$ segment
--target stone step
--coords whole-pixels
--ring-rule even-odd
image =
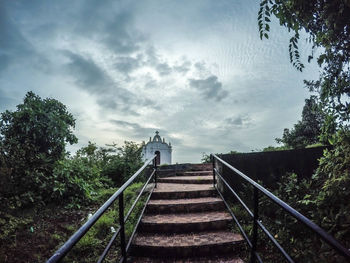
[[[138,230],[142,232],[165,233],[181,233],[201,231],[218,230],[226,229],[231,221],[232,223],[232,217],[228,212],[222,211],[216,211],[214,212],[206,212],[188,213],[166,214],[148,215],[144,215],[140,223]]]
[[[239,251],[243,240],[241,235],[226,231],[210,231],[206,232],[185,234],[165,234],[143,233],[137,233],[135,238],[132,243],[132,247],[131,254],[134,256],[143,256],[164,257],[168,258],[175,257],[181,258],[190,257],[200,257],[233,253],[235,251]]]
[[[163,183],[171,183],[190,184],[209,184],[213,182],[213,176],[199,175],[195,176],[191,175],[193,176],[176,176],[159,178],[158,181],[158,182]]]
[[[211,197],[216,195],[216,190],[212,184],[182,184],[162,183],[158,183],[152,194],[151,199],[177,199],[192,198],[207,197]]]
[[[133,257],[128,260],[128,262],[137,263],[243,263],[245,262],[236,255],[232,254],[234,255],[216,256],[200,257],[196,257],[182,258],[181,260],[178,258],[172,258],[166,257],[162,258],[142,257]]]
[[[160,178],[176,176],[206,176],[213,175],[213,171],[211,170],[203,170],[195,171],[179,170],[174,171],[176,170],[169,171],[171,170],[168,170],[164,171],[159,171],[157,172],[157,176]]]
[[[163,166],[159,166],[158,168],[160,172],[181,171],[212,171],[213,167],[211,163],[205,163],[207,164],[200,163],[202,164],[195,164],[185,163],[183,164],[176,164]]]
[[[177,199],[171,199],[169,200],[165,199],[153,200],[151,199],[148,203],[146,209],[146,214],[153,213],[179,213],[190,212],[219,211],[224,210],[225,206],[223,201],[219,198],[213,197],[205,197],[203,198]]]
[[[190,166],[185,170],[196,171],[201,171],[208,170],[208,171],[213,169],[212,163],[203,163],[199,164],[190,164]]]
[[[208,175],[212,176],[213,175],[213,171],[211,170],[207,171],[178,171],[177,170],[176,175],[181,176],[210,176]]]

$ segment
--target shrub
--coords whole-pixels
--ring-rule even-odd
[[[10,172],[6,174],[7,178],[6,188],[4,194],[10,199],[11,204],[17,207],[21,207],[46,200],[50,196],[49,185],[51,181],[52,172],[55,162],[62,159],[65,154],[65,147],[66,143],[72,144],[77,142],[77,138],[73,135],[72,130],[75,125],[75,121],[73,117],[62,103],[56,100],[48,98],[43,100],[32,92],[28,92],[25,97],[23,104],[19,104],[16,111],[11,112],[7,110],[0,115],[0,153],[2,161],[10,168]]]
[[[126,181],[141,167],[143,163],[141,153],[142,148],[138,144],[129,141],[125,141],[123,147],[116,147],[116,145],[112,145],[116,151],[115,155],[110,156],[109,161],[103,168],[102,175],[111,178],[115,182],[116,186],[120,186]]]
[[[52,180],[52,199],[58,202],[66,202],[81,203],[86,202],[91,200],[96,188],[103,186],[100,181],[100,171],[95,165],[91,165],[83,158],[74,158],[72,159],[67,159],[57,162],[53,171]]]

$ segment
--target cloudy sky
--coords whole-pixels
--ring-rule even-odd
[[[23,99],[25,93],[31,90],[42,97],[52,97],[64,103],[75,117],[77,122],[75,133],[79,140],[79,144],[69,148],[72,152],[91,141],[101,146],[114,142],[121,145],[125,139],[140,142],[154,135],[155,130],[159,130],[161,136],[173,144],[173,162],[199,162],[203,152],[251,151],[275,144],[274,138],[281,137],[284,127],[291,127],[300,117],[304,101],[309,95],[303,84],[303,79],[315,79],[318,75],[318,67],[309,63],[303,73],[297,72],[289,62],[288,45],[289,33],[276,22],[272,21],[270,39],[261,41],[258,34],[257,15],[260,1],[246,0],[200,0],[168,1],[164,0],[106,1],[25,1],[1,0],[0,9],[0,111],[13,110]],[[311,47],[303,40],[301,44],[301,54],[305,59]]]

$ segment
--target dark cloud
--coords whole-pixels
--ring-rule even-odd
[[[136,51],[140,49],[140,45],[146,38],[139,32],[133,28],[132,14],[126,11],[116,15],[114,15],[112,20],[108,21],[104,26],[103,31],[107,35],[102,39],[108,47],[118,53],[131,53]]]
[[[115,64],[116,69],[122,73],[126,74],[127,75],[136,69],[140,67],[141,59],[142,61],[142,56],[138,56],[137,58],[130,57],[126,57],[120,57],[118,58],[116,63]]]
[[[143,127],[139,124],[120,120],[110,120],[111,123],[115,125],[117,130],[127,132],[129,136],[131,135],[136,138],[146,140],[149,136],[153,135],[156,130],[160,131],[161,134],[166,132],[159,129],[158,129]]]
[[[181,65],[177,65],[173,67],[176,72],[184,73],[184,74],[188,72],[190,70],[192,63],[189,61],[184,61]]]
[[[156,65],[156,69],[161,76],[168,75],[172,72],[172,70],[168,64],[166,63],[160,63]]]
[[[86,58],[79,54],[73,53],[69,51],[62,52],[71,60],[67,65],[68,71],[75,79],[80,88],[96,96],[97,103],[103,108],[111,110],[118,110],[133,115],[139,115],[134,109],[134,107],[144,106],[158,109],[158,107],[154,101],[149,99],[139,97],[131,91],[121,87],[111,79],[111,77],[90,58]]]
[[[79,54],[73,53],[69,51],[63,51],[70,60],[67,66],[71,75],[76,77],[77,82],[79,86],[88,91],[92,93],[100,93],[104,91],[108,90],[113,83],[106,73],[98,66],[95,63],[91,58],[86,58]]]
[[[144,87],[148,89],[150,88],[154,88],[158,86],[158,82],[154,79],[151,77],[150,78],[150,79],[146,81],[146,82],[144,86]]]
[[[226,118],[225,121],[226,126],[231,127],[241,128],[250,126],[251,124],[251,118],[247,116],[238,116],[236,117]]]
[[[194,64],[194,67],[199,71],[205,71],[206,70],[205,63],[203,62],[198,62]]]
[[[157,53],[156,49],[152,46],[148,48],[147,48],[145,52],[145,55],[147,58],[145,62],[145,65],[153,67],[158,73],[161,76],[169,75],[172,71],[172,69],[166,61],[162,61],[162,60],[161,56]]]
[[[10,56],[6,54],[0,54],[0,72],[5,69],[6,69],[10,62]]]
[[[34,54],[33,48],[31,44],[24,37],[19,29],[15,25],[12,21],[12,17],[9,16],[5,8],[5,5],[1,4],[0,7],[0,34],[1,38],[0,43],[0,71],[6,69],[11,62],[18,59],[22,59],[23,57],[27,57]]]
[[[205,79],[189,79],[189,83],[191,87],[195,88],[200,91],[205,98],[210,99],[214,99],[218,101],[220,101],[229,94],[228,93],[228,92],[222,88],[222,83],[218,81],[218,80],[217,76],[213,75],[212,75]]]

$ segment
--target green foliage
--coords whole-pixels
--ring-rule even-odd
[[[111,145],[116,153],[117,154],[111,155],[107,163],[103,168],[102,175],[110,178],[114,181],[117,186],[120,186],[141,167],[143,163],[141,154],[142,150],[141,146],[133,142],[129,141],[125,141],[123,147],[117,147],[115,144]]]
[[[319,225],[342,243],[345,247],[349,247],[350,243],[350,205],[348,201],[350,198],[350,135],[349,131],[341,130],[334,137],[334,148],[331,150],[325,150],[324,155],[320,160],[320,164],[313,177],[309,179],[298,179],[297,175],[293,174],[288,174],[281,179],[273,193],[301,213]],[[344,262],[346,261],[308,229],[299,225],[294,218],[290,216],[271,204],[271,202],[264,196],[261,200],[261,210],[263,213],[262,219],[278,240],[297,261],[304,262],[328,262],[331,257],[334,262]],[[318,251],[317,255],[313,251]]]
[[[260,34],[260,38],[268,38],[269,26],[272,14],[278,19],[281,25],[294,33],[290,40],[289,49],[290,57],[291,61],[296,68],[301,71],[305,66],[301,63],[298,46],[299,33],[305,30],[308,35],[308,41],[314,45],[311,53],[308,58],[309,63],[314,57],[314,53],[317,48],[318,54],[317,62],[322,69],[318,81],[305,81],[306,86],[312,91],[317,91],[321,100],[323,107],[328,114],[333,115],[340,121],[348,121],[350,118],[350,105],[349,101],[350,91],[349,87],[350,83],[350,73],[349,69],[350,53],[350,5],[348,1],[338,0],[325,1],[321,0],[301,1],[303,0],[263,0],[260,4],[260,9],[258,15],[258,23]]]
[[[29,225],[33,223],[33,222],[32,218],[25,218],[13,216],[4,212],[0,211],[0,244],[4,242],[15,239],[16,233],[18,231],[27,231],[25,230],[28,226]]]
[[[121,185],[143,164],[141,156],[141,147],[133,142],[127,142],[119,148],[114,144],[107,147],[98,147],[92,142],[78,150],[75,156],[71,157],[65,154],[65,143],[75,143],[77,139],[70,130],[74,128],[75,120],[63,104],[53,99],[42,99],[30,91],[24,99],[24,103],[17,106],[17,111],[13,112],[7,111],[1,114],[0,121],[0,235],[0,248],[7,242],[6,248],[15,249],[17,231],[28,231],[41,240],[44,233],[36,232],[36,228],[31,225],[32,217],[22,218],[21,213],[26,206],[28,211],[38,211],[45,204],[51,204],[60,207],[65,215],[72,208],[85,209],[89,206],[102,205],[118,188],[111,188],[116,185]],[[98,256],[99,249],[103,249],[108,238],[112,235],[111,226],[115,227],[118,219],[118,210],[112,208],[100,218],[91,230],[76,246],[66,260],[70,262],[80,262],[85,256],[92,258],[85,262],[95,262]],[[143,183],[137,183],[128,187],[124,192],[125,210],[129,209]],[[51,238],[44,237],[47,243],[40,245],[47,250],[59,242],[63,243],[68,231],[71,235],[72,230],[64,229],[61,235],[53,231]],[[126,234],[130,236],[145,201],[143,196],[131,214],[126,229]],[[41,261],[43,255],[39,254],[32,256]],[[118,250],[111,253],[114,261],[117,256]],[[145,179],[141,174],[138,180]]]
[[[264,148],[263,148],[262,152],[278,151],[289,150],[290,148],[291,147],[285,146],[281,146],[277,147],[273,146],[269,146]]]
[[[51,175],[56,161],[61,160],[64,156],[66,143],[72,144],[77,142],[77,138],[72,133],[75,123],[73,116],[68,112],[63,104],[56,100],[48,98],[43,100],[32,92],[28,92],[25,97],[23,104],[19,104],[16,111],[12,112],[7,110],[0,115],[0,154],[2,162],[6,163],[7,170],[2,179],[6,181],[6,187],[2,188],[1,196],[7,198],[9,206],[13,208],[30,204],[39,201],[44,201],[50,197],[50,193]]]
[[[284,129],[283,135],[281,139],[277,137],[276,141],[279,143],[283,143],[285,147],[294,148],[304,148],[308,145],[317,144],[320,140],[321,130],[326,117],[322,110],[321,106],[314,95],[309,98],[305,100],[305,104],[302,113],[302,120],[295,124],[293,129]],[[334,131],[327,131],[329,132],[335,132]]]
[[[201,162],[204,163],[210,163],[211,161],[210,154],[206,154],[204,151],[202,154]]]
[[[203,163],[211,163],[212,161],[210,157],[210,154],[206,154],[205,152],[202,152],[202,156],[201,161]],[[229,152],[224,154],[236,154],[240,153],[240,152],[233,150],[232,150]],[[217,155],[221,155],[218,153],[214,154]]]
[[[322,179],[317,176],[311,179],[299,179],[297,175],[293,173],[289,173],[282,177],[274,189],[270,189],[276,196],[307,217],[334,236],[347,248],[350,242],[349,229],[350,220],[348,215],[349,207],[347,200],[341,198],[349,198],[349,194],[342,194],[333,201],[334,196],[326,194],[328,188],[335,195],[337,190],[339,191],[339,185],[333,185],[330,189],[328,186],[330,181],[324,178]],[[265,226],[282,246],[292,257],[297,262],[347,262],[335,250],[330,247],[315,234],[271,201],[266,196],[261,195],[259,201],[259,217]],[[259,251],[263,257],[264,261],[271,262],[283,262],[282,258],[267,237],[260,231],[259,238]],[[252,222],[251,218],[241,205],[237,203],[230,204],[247,234],[252,235]],[[253,195],[251,187],[241,184],[238,190],[239,196],[247,198]],[[249,198],[245,201],[252,210],[252,200]],[[350,179],[346,179],[347,185]]]
[[[102,168],[106,166],[112,157],[112,154],[116,152],[116,149],[108,147],[97,147],[96,144],[89,141],[87,146],[83,147],[77,151],[76,156],[78,158],[83,158],[87,159],[87,160],[90,165],[94,165],[102,169]]]
[[[314,252],[317,248],[318,242],[317,237],[313,236],[311,231],[301,226],[296,219],[281,209],[279,209],[267,198],[264,195],[261,199],[262,215],[263,222],[268,224],[268,227],[280,243],[291,255],[293,259],[298,262],[314,262],[319,260],[319,254],[315,254]],[[273,193],[285,202],[304,215],[308,217],[312,216],[313,207],[313,203],[305,200],[302,198],[311,196],[313,190],[310,189],[311,181],[306,179],[298,180],[297,174],[287,174],[281,178],[281,179]]]
[[[340,240],[345,240],[345,246],[349,247],[350,243],[350,217],[349,213],[350,209],[350,203],[347,201],[350,200],[350,131],[339,131],[335,137],[334,148],[331,150],[326,150],[323,158],[320,159],[320,165],[315,174],[313,179],[320,183],[316,184],[320,189],[317,195],[317,206],[318,216],[321,220],[321,224]]]
[[[84,202],[91,200],[97,188],[101,188],[103,185],[100,181],[100,170],[97,166],[90,163],[87,159],[81,158],[73,158],[62,160],[57,162],[52,175],[52,194],[51,198],[58,202],[73,203],[78,205]]]
[[[110,210],[110,211],[103,215],[95,224],[78,243],[74,246],[72,250],[68,255],[62,262],[81,262],[81,258],[83,257],[85,262],[96,262],[100,254],[103,250],[105,246],[105,242],[111,238],[112,234],[111,230],[111,226],[116,226],[117,214],[118,211],[114,210]],[[66,240],[62,241],[65,242]]]
[[[67,257],[62,262],[80,262],[82,257],[84,257],[84,262],[96,262],[101,252],[113,234],[111,226],[116,230],[117,230],[119,223],[119,217],[118,207],[116,204],[103,215],[87,233],[74,247]],[[126,238],[129,238],[134,228],[141,211],[145,203],[145,196],[143,196],[136,205],[125,226]],[[143,185],[140,181],[139,183],[131,184],[124,192],[125,214],[127,213]],[[98,200],[105,202],[117,189],[116,188],[100,191],[98,192]],[[118,251],[112,249],[109,253],[110,258],[112,258],[114,262],[120,256]],[[118,243],[118,237],[116,241]]]

